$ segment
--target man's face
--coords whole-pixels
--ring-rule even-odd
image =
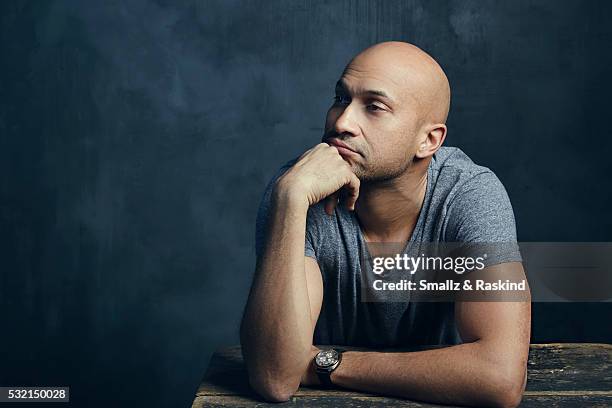
[[[411,166],[417,147],[417,135],[420,125],[418,97],[411,91],[409,82],[404,79],[405,75],[398,67],[381,65],[357,59],[348,66],[336,86],[334,101],[327,114],[323,141],[333,145],[336,140],[343,142],[350,150],[338,148],[341,155],[348,162],[359,179],[363,182],[379,181],[392,179],[404,173]]]

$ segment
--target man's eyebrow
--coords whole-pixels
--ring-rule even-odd
[[[392,97],[382,90],[370,89],[368,90],[364,90],[359,93],[361,94],[378,96],[387,99],[391,101],[395,101]],[[347,87],[343,80],[338,80],[340,81],[337,81],[335,89],[336,89],[336,91],[342,90],[340,91],[346,91]]]

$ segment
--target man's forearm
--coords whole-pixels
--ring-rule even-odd
[[[257,391],[275,399],[280,395],[294,391],[307,364],[312,346],[312,325],[305,273],[305,228],[308,205],[276,191],[263,253],[256,269],[255,276],[245,311],[241,328],[241,340],[251,381]]]
[[[489,347],[477,342],[438,349],[415,352],[390,353],[349,351],[344,353],[342,362],[337,370],[332,373],[332,381],[337,386],[379,394],[439,403],[462,404],[474,406],[513,406],[519,403],[524,388],[526,364],[513,364],[505,366]]]

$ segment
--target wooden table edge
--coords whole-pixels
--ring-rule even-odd
[[[585,390],[545,391],[530,390],[524,392],[523,396],[593,396],[612,397],[612,390],[599,390],[595,391]],[[612,349],[612,344],[604,343],[531,343],[529,349],[534,349],[549,348],[553,347],[566,349],[571,348],[587,348]],[[375,398],[380,398],[380,395],[348,390],[336,389],[331,392],[330,396],[344,397]],[[231,397],[240,395],[232,392],[220,392],[201,390],[199,385],[195,395],[196,397],[217,396],[224,396]],[[306,387],[300,387],[294,397],[294,398],[320,396],[320,390],[316,389],[310,389]],[[218,349],[214,352],[210,359],[216,354],[238,349],[241,346],[232,346]],[[203,380],[200,385],[207,381]]]

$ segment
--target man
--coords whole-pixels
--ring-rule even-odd
[[[511,407],[519,404],[526,381],[526,367],[530,334],[530,302],[371,303],[361,302],[359,285],[360,255],[364,244],[378,242],[516,242],[514,218],[508,196],[496,176],[487,168],[476,166],[460,149],[441,147],[447,132],[446,121],[451,97],[447,77],[435,60],[414,45],[398,42],[383,42],[365,50],[349,63],[337,84],[335,100],[327,115],[323,142],[284,166],[269,184],[258,215],[256,271],[241,327],[241,343],[252,387],[268,401],[286,401],[301,385],[325,385],[439,403]],[[446,344],[450,347],[414,352],[347,351],[339,355],[319,353],[328,343],[375,347],[396,347],[414,344]],[[509,252],[490,258],[484,273],[493,276],[525,277],[519,252]]]

